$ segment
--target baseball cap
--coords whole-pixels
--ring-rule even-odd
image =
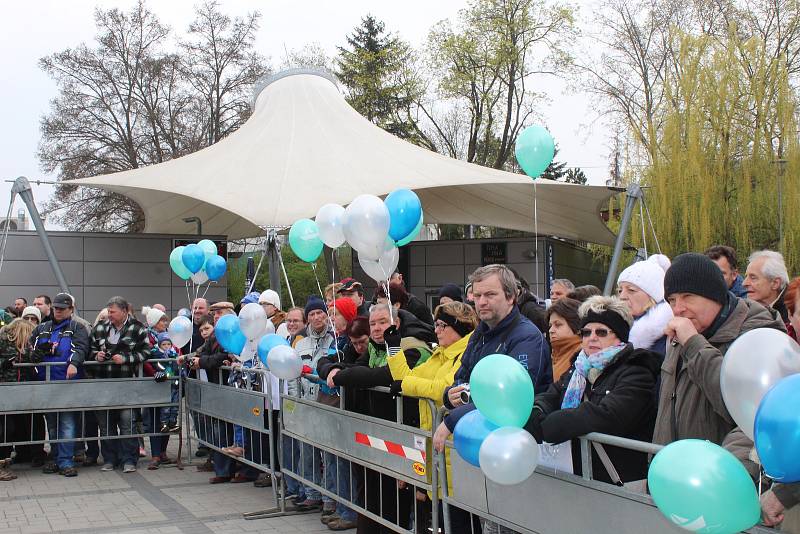
[[[52,305],[54,308],[65,309],[69,308],[74,307],[74,300],[72,296],[66,293],[59,293],[53,298]]]

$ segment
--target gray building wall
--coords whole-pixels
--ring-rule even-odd
[[[401,250],[401,260],[398,270],[404,273],[407,289],[431,306],[440,287],[446,283],[455,283],[463,288],[470,274],[482,264],[482,243],[506,243],[506,264],[513,268],[528,281],[531,289],[542,298],[549,298],[549,287],[548,266],[552,258],[552,278],[568,278],[577,285],[592,284],[602,288],[604,280],[603,267],[595,261],[587,250],[560,240],[542,237],[538,239],[532,238],[483,239],[438,241],[414,241]],[[362,271],[356,258],[353,263],[353,277],[364,282],[369,296],[374,283]]]
[[[92,322],[111,296],[121,295],[131,302],[138,313],[143,305],[164,304],[170,317],[174,317],[178,309],[189,306],[185,282],[173,273],[169,264],[169,256],[175,239],[197,241],[201,239],[226,240],[223,236],[49,232],[50,239],[72,294],[76,298],[79,315]],[[0,306],[12,305],[15,298],[24,296],[31,304],[36,295],[46,294],[52,297],[60,291],[37,234],[33,232],[9,232],[3,268],[0,274]],[[209,300],[227,300],[227,275],[216,284],[212,283],[206,295]]]

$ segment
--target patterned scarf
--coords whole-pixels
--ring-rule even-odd
[[[608,366],[615,361],[616,357],[620,351],[626,347],[627,343],[621,343],[609,347],[588,357],[582,349],[575,362],[575,369],[569,382],[561,407],[563,409],[579,407],[587,382],[587,377],[593,384],[598,375]]]

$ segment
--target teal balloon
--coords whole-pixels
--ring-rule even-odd
[[[217,245],[212,241],[208,239],[203,239],[196,244],[203,250],[206,259],[218,254]]]
[[[319,230],[317,224],[313,221],[309,219],[300,219],[294,223],[290,229],[289,236],[289,243],[292,250],[302,261],[310,263],[315,261],[320,255],[323,249],[324,244],[320,238]]]
[[[183,265],[193,274],[197,273],[203,268],[206,258],[203,250],[198,244],[190,244],[183,248],[182,256]]]
[[[708,441],[689,439],[671,443],[662,449],[652,460],[648,474],[648,487],[657,506],[667,519],[683,529],[706,534],[731,534],[743,531],[755,525],[760,519],[760,505],[755,485],[742,464],[730,453],[719,446]]]
[[[172,250],[169,257],[169,262],[172,269],[175,274],[182,279],[186,280],[190,278],[193,273],[187,269],[183,263],[182,256],[185,246],[179,246]]]
[[[403,246],[409,243],[415,239],[419,234],[423,224],[424,214],[421,210],[418,222],[412,231],[408,235],[401,239],[395,242],[396,246],[399,247]]]
[[[529,419],[534,401],[534,388],[528,371],[515,359],[509,356],[501,354],[493,354],[482,358],[474,368],[470,376],[470,389],[471,397],[475,405],[484,417],[499,427],[508,426],[522,428]]]
[[[540,176],[547,168],[553,160],[555,153],[555,144],[553,139],[549,132],[543,127],[539,126],[531,126],[527,128],[518,136],[515,147],[515,154],[518,163],[528,176],[534,179]]]

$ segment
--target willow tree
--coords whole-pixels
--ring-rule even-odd
[[[733,27],[724,39],[678,35],[677,68],[666,77],[664,91],[668,105],[658,137],[658,147],[650,167],[642,177],[642,183],[649,186],[650,205],[662,249],[671,256],[686,251],[700,251],[716,242],[733,246],[743,255],[760,248],[779,249],[779,189],[782,200],[784,252],[791,267],[800,267],[800,220],[795,215],[800,207],[797,176],[800,169],[796,121],[797,101],[789,83],[785,57],[768,54],[764,43],[756,38],[743,40]],[[642,235],[634,226],[632,236]]]

